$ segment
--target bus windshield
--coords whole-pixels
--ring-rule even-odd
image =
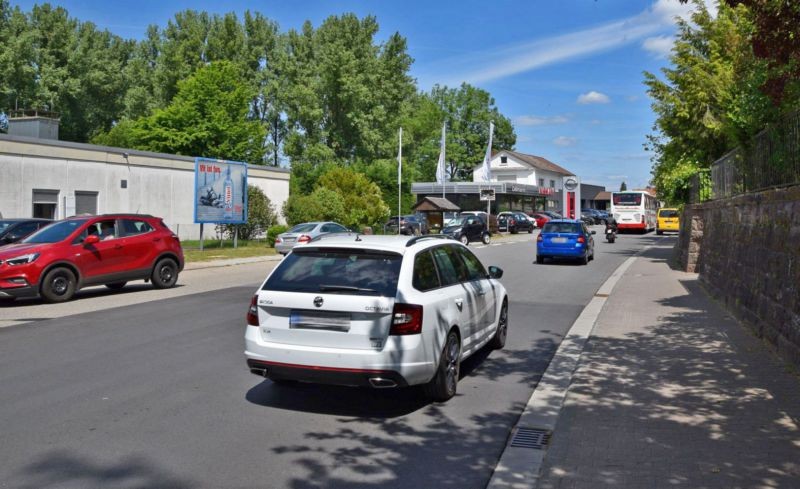
[[[636,193],[614,193],[613,196],[613,205],[625,205],[640,206],[642,202],[642,194]]]

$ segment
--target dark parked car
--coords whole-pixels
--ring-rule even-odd
[[[561,220],[552,220],[545,225],[537,239],[537,249],[536,262],[542,264],[546,258],[578,258],[584,265],[594,258],[594,242],[593,235],[597,232],[588,230],[585,224],[580,221],[563,219]]]
[[[400,233],[406,235],[414,235],[418,236],[424,234],[428,234],[429,230],[427,221],[424,217],[416,215],[404,215],[399,217]],[[384,226],[384,230],[386,234],[396,234],[398,227],[398,216],[391,216]]]
[[[149,281],[158,289],[174,287],[185,262],[179,238],[157,217],[133,214],[115,214],[111,215],[73,217],[48,225],[20,242],[0,248],[0,295],[2,299],[40,296],[48,302],[62,302],[70,299],[76,291],[86,286],[103,285],[113,290],[120,290],[128,281],[137,280]]]
[[[607,221],[607,217],[602,211],[595,209],[582,209],[581,212],[582,215],[586,214],[590,216],[593,220],[593,224],[601,224],[605,225]]]
[[[486,222],[481,215],[463,214],[455,219],[450,221],[442,230],[442,234],[446,235],[454,239],[458,240],[465,245],[473,241],[481,241],[485,244],[489,244],[491,240],[491,235],[487,230]]]
[[[47,219],[0,219],[0,246],[6,245],[20,241],[34,232],[53,222]]]
[[[498,222],[498,226],[501,231],[504,230],[509,232],[515,234],[521,231],[527,231],[528,233],[532,233],[535,226],[524,213],[517,211],[511,211],[507,212],[502,212],[497,215]]]
[[[550,211],[538,211],[541,213],[547,216],[551,219],[563,219],[563,216],[556,212]]]

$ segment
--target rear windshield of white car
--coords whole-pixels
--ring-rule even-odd
[[[567,223],[561,222],[557,223],[547,222],[543,228],[542,233],[581,233],[581,226],[576,223]]]
[[[339,249],[295,249],[279,265],[264,286],[262,290],[320,293],[339,293],[351,295],[370,295],[392,297],[396,295],[398,278],[402,259],[402,255],[369,250]]]

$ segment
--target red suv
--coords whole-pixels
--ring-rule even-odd
[[[40,296],[49,302],[62,302],[70,299],[79,288],[102,284],[111,289],[121,289],[130,280],[152,281],[154,288],[169,288],[175,285],[179,273],[184,267],[184,258],[179,239],[160,219],[148,215],[117,214],[97,216],[69,218],[49,225],[20,242],[0,248],[0,298],[34,297]]]

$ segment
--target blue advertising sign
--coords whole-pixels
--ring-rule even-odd
[[[242,224],[247,222],[247,164],[240,162],[202,158],[197,157],[195,161],[195,194],[194,223],[233,224]]]

